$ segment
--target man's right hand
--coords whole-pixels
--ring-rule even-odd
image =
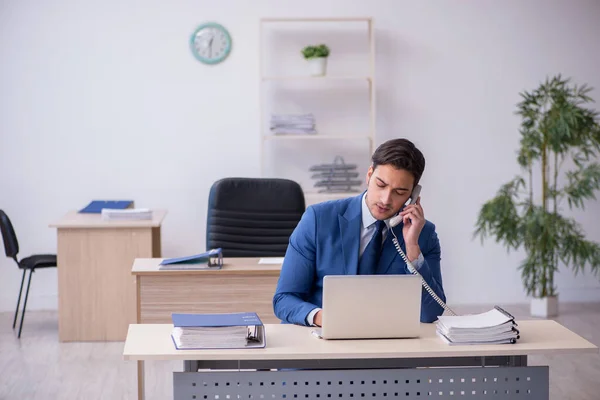
[[[322,314],[323,312],[324,311],[320,310],[315,314],[314,320],[314,324],[320,327],[322,326]]]

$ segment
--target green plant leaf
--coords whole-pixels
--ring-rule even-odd
[[[318,44],[320,45],[312,46],[314,45],[307,46],[302,49],[302,53],[305,59],[315,58],[322,57],[328,57],[330,53],[330,51],[329,47],[324,44]]]
[[[565,172],[569,183],[556,195],[560,196],[565,195],[566,197],[570,208],[575,207],[580,208],[584,208],[584,200],[596,199],[595,192],[600,189],[600,164],[594,163],[584,165],[581,160],[573,160],[579,168],[574,171]]]

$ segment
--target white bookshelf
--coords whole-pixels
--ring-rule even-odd
[[[371,77],[363,76],[266,76],[262,77],[262,81],[291,81],[304,80],[335,81],[349,80],[364,81],[371,82]]]
[[[353,142],[367,153],[367,161],[374,151],[375,137],[375,48],[373,22],[371,17],[335,17],[333,18],[261,18],[260,23],[260,127],[261,141],[260,149],[261,167],[261,175],[266,176],[273,176],[301,181],[297,176],[289,176],[270,173],[266,169],[265,160],[269,155],[266,148],[280,143],[289,146],[313,146],[314,150],[322,150],[330,141],[345,142]],[[337,27],[342,26],[347,23],[355,25],[361,25],[360,34],[365,35],[368,48],[366,55],[366,71],[355,72],[353,71],[340,73],[336,70],[329,74],[330,64],[327,74],[323,76],[310,76],[306,67],[306,75],[293,70],[288,74],[281,71],[274,73],[265,69],[265,58],[269,50],[265,46],[265,31],[273,24],[289,27],[294,24],[302,26],[309,24],[313,26],[318,25],[320,30],[328,30],[328,24],[333,24]],[[265,112],[265,86],[270,84],[282,84],[303,85],[303,89],[310,90],[312,86],[318,88],[325,84],[333,86],[332,90],[348,85],[361,85],[361,94],[367,97],[365,113],[368,115],[367,128],[358,130],[342,129],[319,129],[319,122],[317,118],[317,134],[274,134],[270,131],[268,116],[270,112]],[[301,183],[305,194],[307,206],[318,202],[347,197],[358,194],[356,192],[318,193],[319,188]],[[358,179],[362,180],[366,171],[359,167],[356,171],[360,173]],[[333,162],[335,155],[335,150],[329,159],[322,159],[323,163]],[[291,90],[289,101],[293,102],[294,94]],[[301,113],[312,113],[311,109],[301,110]],[[305,174],[310,174],[307,166]],[[305,28],[299,28],[299,33]],[[337,50],[332,47],[332,52]]]
[[[371,142],[373,138],[369,135],[337,135],[322,133],[317,134],[297,134],[275,135],[263,135],[263,140],[325,140],[347,140],[360,139],[367,140]]]

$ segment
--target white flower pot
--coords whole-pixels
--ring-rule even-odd
[[[327,61],[327,57],[318,57],[314,58],[311,58],[307,60],[309,67],[309,69],[310,75],[315,76],[321,76],[325,75],[326,71]]]
[[[531,298],[530,310],[531,316],[537,317],[541,317],[545,318],[554,317],[558,315],[558,296],[549,296],[551,297],[535,298]]]

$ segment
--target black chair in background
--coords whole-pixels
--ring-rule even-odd
[[[290,236],[305,211],[305,200],[303,191],[299,184],[291,180],[270,178],[225,178],[213,183],[209,195],[206,235],[206,250],[222,247],[223,257],[281,257],[285,255]]]
[[[19,250],[19,244],[14,229],[10,220],[4,211],[0,210],[0,230],[2,234],[6,256],[14,260],[19,268],[23,270],[22,280],[19,292],[18,300],[13,323],[13,329],[15,329],[20,305],[25,277],[27,270],[29,270],[29,275],[18,334],[20,339],[22,330],[32,275],[35,270],[41,268],[57,267],[57,256],[52,254],[46,254],[34,255],[24,258],[20,262],[17,257]]]

